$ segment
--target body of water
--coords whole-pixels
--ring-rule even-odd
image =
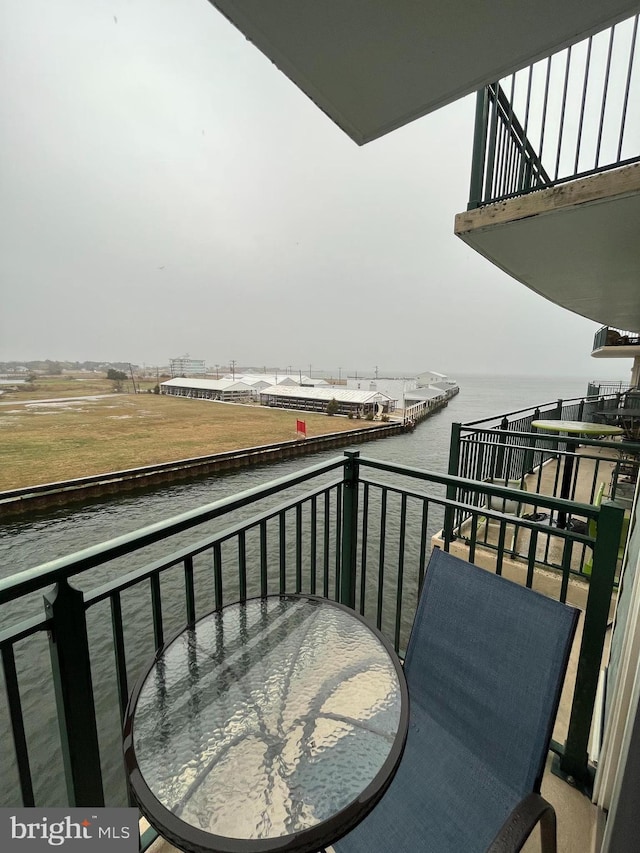
[[[136,495],[129,495],[76,508],[61,509],[54,512],[0,525],[0,576],[5,577],[245,490],[339,454],[332,451],[212,477],[192,483],[175,485]],[[567,399],[586,394],[587,379],[492,377],[457,376],[461,391],[448,406],[417,426],[413,433],[357,445],[361,455],[438,472],[447,471],[451,423],[468,422],[563,398]],[[15,652],[22,677],[20,683],[38,803],[49,805],[64,805],[60,752],[46,637],[37,637],[19,644]],[[116,688],[109,613],[106,607],[90,610],[89,626],[101,745],[105,761],[104,771],[107,800],[111,805],[126,805],[119,749]],[[137,667],[149,652],[152,633],[147,591],[140,590],[127,605],[125,621],[128,661],[135,660]],[[0,806],[17,806],[17,783],[10,739],[4,737],[0,750],[1,767],[11,769],[0,777]],[[0,609],[0,629],[42,611],[42,598],[39,594]],[[78,578],[78,587],[91,589],[118,573],[133,569],[132,556],[91,571],[90,578]],[[166,543],[159,543],[135,556],[139,565],[166,551]],[[6,732],[10,730],[5,703],[0,700],[0,724]],[[196,533],[198,540],[216,525],[227,526],[227,521],[211,523]],[[176,546],[191,541],[187,532],[176,539]],[[176,591],[181,582],[178,572],[175,578]],[[176,612],[175,622],[185,617]]]
[[[47,515],[0,525],[0,578],[104,541],[261,484],[337,454],[334,450],[273,464],[258,466],[231,474],[217,475],[194,483],[173,485],[140,495],[130,495],[77,508],[60,509]],[[448,406],[419,425],[413,433],[358,445],[361,455],[440,472],[447,470],[451,423],[472,421],[557,399],[580,396],[586,393],[587,379],[557,378],[457,376],[461,390]]]

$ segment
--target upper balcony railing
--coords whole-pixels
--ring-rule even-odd
[[[365,615],[390,637],[399,653],[406,645],[433,537],[444,526],[442,545],[448,550],[454,538],[453,517],[460,512],[470,519],[468,559],[473,562],[480,550],[479,530],[491,521],[497,532],[493,570],[500,574],[510,558],[505,535],[516,525],[531,544],[521,561],[524,581],[531,588],[550,575],[537,558],[536,543],[550,533],[534,520],[518,518],[487,508],[489,497],[512,500],[520,495],[516,490],[491,483],[396,465],[347,454],[209,505],[0,581],[0,642],[4,679],[0,711],[7,734],[3,748],[14,750],[3,759],[2,805],[87,805],[124,805],[127,799],[121,756],[121,723],[131,687],[146,662],[174,631],[233,601],[280,592],[304,592],[338,599]],[[622,509],[606,501],[599,507],[540,495],[536,502],[548,512],[574,512],[592,524],[586,533],[564,528],[553,532],[565,556],[554,576],[553,596],[567,599],[574,563],[588,547],[594,569],[583,582],[588,594],[573,705],[566,743],[553,745],[567,773],[588,781],[587,748],[622,527]],[[447,494],[474,495],[468,505]],[[152,840],[153,831],[143,838],[143,848]]]
[[[622,346],[640,346],[640,333],[633,331],[628,331],[607,326],[603,326],[595,333],[592,351],[611,346],[615,347]]]
[[[469,209],[624,165],[640,160],[640,113],[636,107],[640,99],[640,60],[638,56],[638,15],[488,86],[478,93]]]
[[[621,395],[621,401],[627,392],[634,389],[634,386],[627,382],[612,380],[593,380],[588,383],[588,387],[587,396],[613,395]]]

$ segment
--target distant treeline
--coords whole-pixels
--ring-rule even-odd
[[[0,362],[0,373],[18,373],[25,372],[44,373],[50,375],[59,375],[66,371],[95,371],[106,372],[112,368],[123,371],[129,372],[130,367],[129,362],[62,361],[47,360],[15,361],[8,361]],[[132,365],[134,371],[139,371],[139,365]]]

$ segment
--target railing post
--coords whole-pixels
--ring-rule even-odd
[[[528,446],[524,456],[523,469],[523,477],[528,474],[533,474],[534,469],[535,449],[537,443],[537,439],[534,435],[527,442]],[[532,419],[532,421],[539,419],[540,415],[538,407],[534,412]],[[534,434],[537,432],[537,428],[530,425],[530,432]]]
[[[449,453],[448,474],[459,477],[461,423],[455,422],[451,424],[450,448]],[[443,531],[445,543],[449,543],[455,538],[453,533],[454,523],[454,511],[452,507],[445,507]],[[452,485],[447,486],[446,496],[448,500],[455,500],[457,491],[456,487]]]
[[[55,696],[60,732],[63,762],[70,807],[103,807],[104,803],[100,759],[83,593],[73,588],[63,578],[52,591],[44,595],[45,613],[52,622],[49,640]]]
[[[343,518],[341,552],[340,602],[355,609],[356,573],[359,474],[359,451],[344,451],[347,458],[344,470],[343,491]]]
[[[593,563],[586,608],[570,719],[566,743],[559,764],[559,774],[589,791],[593,781],[589,772],[587,751],[613,589],[624,514],[624,507],[611,501],[604,501],[600,509],[594,546]]]
[[[470,190],[468,210],[476,209],[481,204],[483,197],[483,187],[486,151],[488,116],[488,89],[485,87],[477,92],[475,118]]]
[[[505,464],[504,460],[505,454],[505,448],[507,440],[507,435],[509,427],[509,422],[506,416],[501,421],[499,432],[500,436],[498,440],[498,451],[497,449],[495,468],[491,475],[496,479],[509,478],[505,473]]]

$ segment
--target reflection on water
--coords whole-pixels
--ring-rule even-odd
[[[334,451],[211,477],[188,484],[183,483],[136,495],[129,495],[75,509],[61,509],[50,514],[0,526],[0,577],[5,577],[223,498],[339,454]],[[450,401],[449,406],[418,426],[412,433],[356,446],[361,455],[439,472],[447,471],[451,422],[466,422],[542,402],[584,394],[587,380],[457,377],[462,393]],[[50,665],[46,637],[36,637],[18,644],[16,652],[37,803],[54,806],[65,804],[57,728],[50,679]],[[119,750],[119,723],[112,710],[118,706],[109,608],[103,603],[89,611],[88,618],[97,709],[107,802],[114,805],[126,805]],[[140,586],[122,598],[129,675],[132,683],[154,645],[148,586]],[[167,543],[158,543],[133,556],[116,560],[73,581],[85,591],[167,552]],[[163,574],[163,600],[172,602],[166,617],[165,636],[185,622],[182,568],[178,567]],[[416,588],[419,541],[409,536],[404,545],[405,592],[400,630],[403,645],[409,630],[412,614],[410,599]],[[14,757],[9,739],[4,737],[0,752],[1,766],[8,769],[0,782],[0,806],[18,805]],[[200,615],[213,607],[212,567],[209,554],[196,559],[196,591]],[[42,599],[40,592],[0,609],[0,630],[25,617],[41,613]],[[377,531],[374,524],[369,528],[370,572],[377,572]],[[376,619],[376,585],[372,579],[367,599],[367,616]],[[390,535],[384,547],[391,561],[399,559],[399,539]],[[197,539],[230,523],[228,519],[209,522],[197,531]],[[395,601],[396,574],[392,572],[384,577],[385,596]],[[187,532],[172,538],[171,552],[190,541],[194,534]],[[248,541],[248,567],[257,566],[257,542]],[[5,701],[0,702],[0,723],[3,731],[10,731]],[[429,536],[442,524],[437,512],[429,520]],[[398,518],[399,504],[389,500],[389,521]],[[395,625],[383,617],[383,629],[392,637]],[[419,509],[410,505],[408,511],[416,526]],[[256,594],[259,588],[249,575],[249,594]],[[372,490],[373,517],[380,517]],[[233,600],[233,586],[225,591],[225,600]],[[276,496],[271,503],[279,503],[283,498]]]

